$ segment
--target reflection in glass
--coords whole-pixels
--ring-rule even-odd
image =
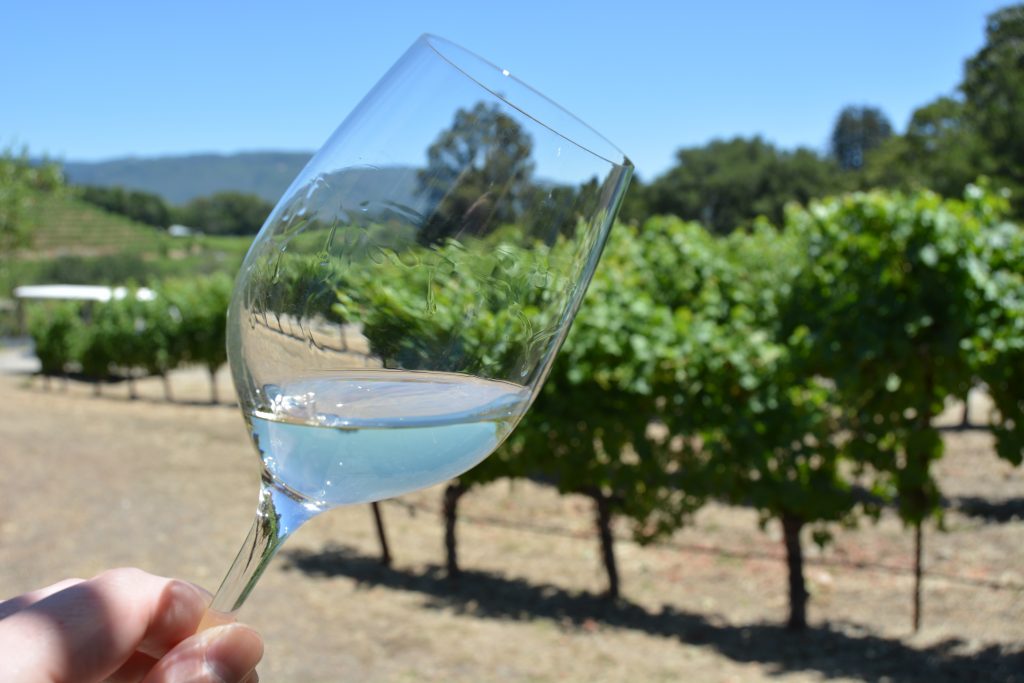
[[[214,602],[213,609],[225,613],[238,609],[279,544],[307,518],[333,506],[379,500],[456,477],[492,452],[512,430],[537,393],[583,296],[633,168],[626,158],[596,132],[504,71],[441,39],[426,36],[415,43],[355,109],[285,193],[252,246],[239,275],[228,321],[229,357],[239,399],[261,458],[263,483],[257,521]]]

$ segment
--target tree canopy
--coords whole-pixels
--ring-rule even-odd
[[[982,170],[997,178],[1014,192],[1013,200],[1018,214],[1024,213],[1024,4],[1017,4],[997,11],[988,17],[986,25],[986,43],[966,64],[962,89],[966,99],[967,115],[984,141],[989,162]]]
[[[699,221],[715,233],[726,234],[738,227],[747,226],[759,215],[765,215],[777,224],[781,223],[786,203],[792,201],[802,202],[837,191],[840,181],[837,165],[808,149],[780,150],[760,137],[748,138],[737,137],[729,140],[716,140],[704,146],[678,150],[676,166],[652,182],[647,190],[647,211],[656,214],[672,214],[684,219]]]
[[[156,194],[135,190],[129,190],[118,186],[110,187],[84,186],[78,190],[83,200],[109,211],[155,227],[166,228],[171,224],[171,209],[161,196]]]
[[[870,106],[847,106],[839,114],[833,128],[830,143],[831,155],[843,170],[856,170],[863,167],[868,152],[881,146],[883,142],[893,134],[893,129],[889,120],[879,108]]]
[[[19,249],[31,246],[35,214],[40,195],[62,187],[63,179],[58,167],[52,164],[32,164],[26,149],[18,152],[8,148],[0,152],[0,256],[10,257]]]
[[[273,205],[257,196],[238,192],[221,192],[208,196],[194,199],[183,207],[173,212],[172,216],[175,221],[200,230],[208,234],[229,235],[255,235],[260,229],[272,210]]]
[[[518,217],[525,194],[529,191],[534,165],[531,157],[533,144],[531,138],[514,119],[498,105],[479,102],[471,109],[461,109],[456,112],[451,127],[441,132],[427,152],[428,164],[419,174],[420,190],[432,208],[431,216],[421,233],[421,240],[433,242],[443,238],[479,235],[483,226],[514,222]]]
[[[945,197],[960,197],[967,185],[977,179],[984,165],[984,151],[982,142],[971,122],[967,119],[963,100],[953,97],[942,97],[914,111],[905,135],[894,135],[868,154],[858,183],[863,189],[885,187],[910,191],[930,188]]]

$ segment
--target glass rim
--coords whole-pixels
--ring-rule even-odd
[[[425,44],[439,57],[467,78],[509,106],[578,148],[615,166],[625,168],[633,168],[633,163],[621,149],[598,131],[567,109],[509,72],[475,53],[453,42],[435,34],[425,33],[418,39]],[[474,60],[497,78],[512,80],[526,95],[539,99],[541,104],[552,109],[554,113],[567,118],[567,121],[580,127],[590,140],[598,142],[609,149],[603,153],[594,149],[596,145],[582,142],[572,135],[547,122],[513,100],[506,94],[498,90],[494,85],[483,81],[462,64],[457,55]],[[610,156],[620,156],[620,161],[613,160]]]

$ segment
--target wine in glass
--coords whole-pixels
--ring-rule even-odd
[[[213,601],[204,625],[216,623],[241,606],[280,544],[308,518],[336,506],[378,501],[441,482],[472,468],[502,443],[536,396],[585,292],[632,171],[632,164],[614,145],[563,109],[502,69],[447,41],[430,35],[421,37],[363,99],[290,186],[251,246],[237,279],[228,318],[229,361],[243,412],[261,460],[261,488],[255,524]]]

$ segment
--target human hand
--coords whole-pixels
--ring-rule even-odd
[[[74,578],[0,603],[0,667],[5,682],[14,683],[185,683],[255,683],[258,679],[254,669],[264,652],[261,638],[253,630],[238,624],[228,624],[195,633],[210,599],[198,588],[186,582],[154,576],[137,569],[114,569],[86,581]]]

